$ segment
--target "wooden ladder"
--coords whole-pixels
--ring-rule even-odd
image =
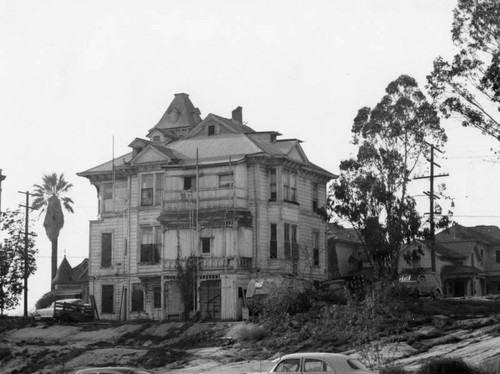
[[[95,319],[99,320],[99,314],[98,312],[96,303],[94,295],[91,295],[89,296],[93,310],[95,317]]]

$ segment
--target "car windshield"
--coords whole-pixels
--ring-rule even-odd
[[[407,274],[400,277],[400,281],[404,282],[411,281],[415,281],[417,280],[417,276],[414,274]]]
[[[347,362],[351,368],[359,370],[368,370],[361,362],[355,359],[348,359]]]

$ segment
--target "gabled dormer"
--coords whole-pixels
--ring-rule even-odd
[[[142,164],[158,163],[175,164],[179,162],[180,158],[176,152],[164,146],[149,143],[141,152],[134,156],[130,162],[130,165],[136,166]]]
[[[144,139],[139,138],[135,138],[129,145],[133,150],[132,157],[134,157],[141,153],[142,151],[150,142]]]
[[[166,129],[158,128],[154,127],[156,128],[151,129],[147,135],[147,136],[152,143],[165,145],[171,142],[180,138],[176,133],[175,131],[171,129]]]
[[[191,131],[187,137],[210,136],[225,134],[251,134],[256,132],[252,128],[242,123],[242,108],[239,107],[232,111],[232,119],[222,117],[211,113],[195,128]]]

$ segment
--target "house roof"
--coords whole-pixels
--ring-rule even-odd
[[[114,159],[114,162],[111,160],[102,164],[82,172],[77,173],[78,176],[88,177],[89,175],[99,174],[112,171],[114,166],[115,169],[121,168],[125,166],[129,163],[133,156],[132,152],[121,156]]]
[[[184,127],[196,127],[201,121],[199,108],[195,108],[189,97],[189,95],[184,93],[179,93],[174,95],[174,99],[170,104],[166,111],[154,128],[165,128],[170,129]]]
[[[352,242],[361,243],[359,236],[353,228],[345,228],[335,223],[328,223],[328,232],[327,230],[328,237],[333,239]]]
[[[203,159],[215,159],[219,158],[228,159],[229,157],[240,158],[246,155],[250,155],[264,152],[260,147],[243,134],[234,133],[228,133],[216,136],[199,136],[191,138],[187,138],[179,140],[168,145],[168,147],[178,153],[183,159],[196,160],[197,154],[200,161]]]
[[[466,266],[460,265],[462,266],[444,266],[442,269],[442,274],[445,275],[461,275],[474,274],[478,274],[479,270],[476,268],[472,266]]]
[[[84,259],[81,263],[74,268],[72,268],[65,256],[62,261],[57,270],[56,275],[52,281],[52,283],[59,285],[60,284],[66,284],[86,282],[88,281],[88,259]]]
[[[496,226],[482,226],[468,227],[457,224],[440,232],[436,236],[436,242],[455,242],[471,240],[491,245],[500,245],[500,229]]]

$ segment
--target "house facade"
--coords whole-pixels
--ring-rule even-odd
[[[251,278],[269,275],[292,274],[312,280],[326,279],[328,272],[326,244],[326,226],[318,212],[326,203],[326,184],[334,175],[310,162],[297,139],[280,139],[277,131],[257,132],[243,123],[241,106],[235,109],[229,119],[209,113],[203,120],[187,94],[177,94],[162,118],[148,133],[146,139],[136,138],[130,144],[131,152],[77,174],[88,179],[96,187],[99,203],[98,219],[90,221],[89,256],[89,291],[95,298],[99,313],[103,318],[118,319],[150,318],[155,319],[179,319],[184,309],[181,269],[186,269],[188,258],[195,263],[192,304],[202,319],[233,320],[241,318],[246,286]]]
[[[500,293],[500,229],[495,226],[484,226],[466,227],[458,224],[437,234],[434,246],[435,258],[435,272],[440,276],[444,295],[457,297],[464,296],[479,296]],[[413,269],[432,270],[432,251],[430,243],[422,241],[415,241],[405,249],[405,252],[417,250],[421,251],[420,259],[408,265],[401,257],[400,266],[401,272]]]

